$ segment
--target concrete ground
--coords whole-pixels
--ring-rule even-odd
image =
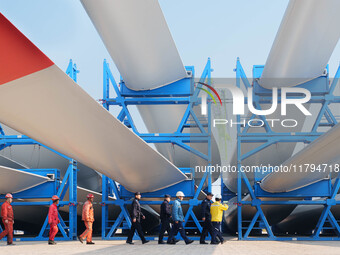
[[[5,242],[0,242],[0,254],[51,254],[60,254],[64,255],[69,254],[123,254],[125,255],[136,254],[140,255],[145,254],[151,255],[156,254],[168,255],[183,254],[188,255],[192,254],[199,255],[213,254],[252,255],[279,255],[283,254],[302,255],[311,255],[315,254],[319,255],[328,254],[326,255],[340,254],[340,242],[334,241],[313,242],[307,241],[287,241],[283,242],[273,241],[239,241],[235,238],[230,238],[222,245],[201,245],[196,241],[190,245],[185,245],[183,240],[176,245],[158,245],[156,241],[152,241],[147,244],[142,245],[140,241],[135,241],[135,245],[128,245],[123,241],[111,241],[93,240],[96,244],[92,246],[82,244],[78,241],[60,242],[56,245],[52,246],[44,242],[17,242],[15,246],[7,246]]]

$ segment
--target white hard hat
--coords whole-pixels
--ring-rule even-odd
[[[178,191],[176,194],[176,197],[184,197],[184,193],[182,191]]]
[[[215,197],[215,199],[222,199],[222,196],[220,194],[216,194]]]

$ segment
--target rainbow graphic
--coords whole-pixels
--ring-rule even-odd
[[[215,104],[217,104],[217,102],[213,94],[208,90],[209,89],[214,93],[217,97],[222,107],[222,102],[220,97],[217,91],[211,86],[207,84],[202,82],[198,82],[198,84],[200,84],[206,87],[209,88],[208,89],[202,88],[198,87],[197,88],[206,92],[212,99]]]

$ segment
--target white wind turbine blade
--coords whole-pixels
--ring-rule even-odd
[[[283,87],[294,86],[322,75],[337,43],[340,36],[340,31],[339,27],[340,21],[340,17],[339,13],[340,7],[340,1],[336,0],[291,0],[287,8],[266,63],[260,82],[261,86],[269,89],[273,87]]]
[[[154,150],[139,137],[132,132],[92,98],[77,84],[61,70],[4,17],[1,13],[0,16],[0,122],[63,154],[75,159],[78,161],[120,183],[130,191],[148,192],[164,188],[185,180],[186,176],[170,162]]]
[[[134,90],[145,90],[154,89],[168,84],[186,77],[186,72],[158,2],[154,0],[81,0],[82,3],[89,16],[121,74],[127,87]]]
[[[48,177],[44,177],[39,175],[30,173],[23,171],[11,168],[2,166],[0,166],[0,194],[13,193],[15,193],[20,192],[33,187],[37,186],[50,180]]]

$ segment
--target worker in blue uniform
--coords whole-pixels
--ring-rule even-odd
[[[211,244],[216,244],[220,243],[216,241],[216,234],[213,227],[211,220],[211,212],[210,214],[211,201],[213,197],[213,194],[210,192],[208,192],[205,199],[202,201],[201,205],[201,209],[203,225],[203,229],[201,233],[200,240],[200,244],[208,244],[205,240],[207,233],[209,233],[211,237]]]
[[[184,218],[181,203],[184,197],[184,193],[182,191],[178,191],[176,194],[177,199],[174,202],[172,210],[172,216],[174,223],[171,233],[168,239],[167,243],[172,245],[176,244],[176,243],[174,239],[178,232],[179,232],[186,244],[191,244],[193,241],[186,236],[185,231],[183,226]]]
[[[171,228],[170,223],[172,219],[172,213],[170,204],[171,196],[167,194],[164,196],[164,200],[162,204],[161,205],[160,217],[161,221],[161,227],[159,235],[158,244],[165,244],[164,240],[163,242],[163,238],[165,233],[166,230],[168,234],[170,237],[171,232]]]
[[[145,216],[143,215],[139,201],[141,197],[141,193],[140,192],[136,192],[135,195],[135,197],[132,203],[131,211],[130,213],[132,221],[132,225],[126,242],[128,244],[134,244],[132,241],[132,239],[136,230],[137,230],[137,232],[142,241],[142,244],[148,243],[149,241],[145,239],[143,231],[141,225],[141,219],[145,220]]]

